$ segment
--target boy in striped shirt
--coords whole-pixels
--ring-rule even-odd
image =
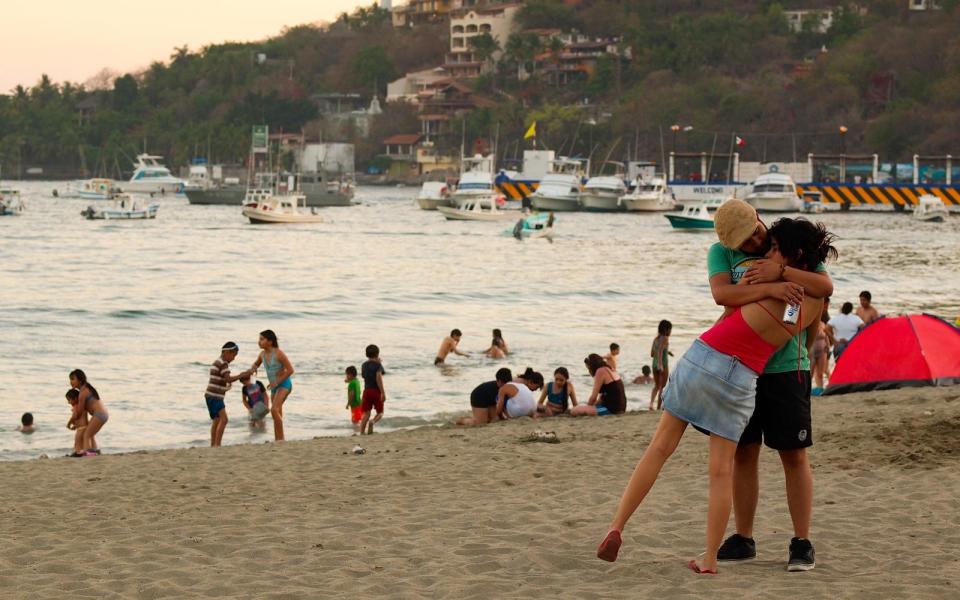
[[[210,368],[208,385],[205,394],[205,398],[209,414],[212,421],[211,428],[211,447],[219,447],[228,421],[224,401],[225,394],[233,382],[251,374],[248,370],[236,376],[230,375],[229,364],[237,357],[239,349],[237,344],[231,341],[223,344],[220,357],[214,361]]]

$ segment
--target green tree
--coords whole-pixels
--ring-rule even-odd
[[[136,103],[139,93],[139,87],[135,78],[131,74],[127,74],[115,79],[113,93],[113,104],[115,109],[123,111],[131,107]]]
[[[483,65],[486,66],[491,60],[494,54],[500,51],[500,44],[491,34],[487,32],[468,38],[468,45]]]
[[[354,57],[352,63],[354,82],[359,88],[367,90],[373,89],[378,93],[385,91],[387,82],[394,77],[395,69],[392,61],[383,46],[374,45],[365,47],[357,52]]]

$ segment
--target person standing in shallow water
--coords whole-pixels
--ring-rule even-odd
[[[258,344],[262,351],[249,370],[252,374],[262,363],[267,372],[271,397],[271,414],[273,421],[276,441],[284,441],[283,408],[285,401],[292,392],[292,377],[294,369],[286,354],[279,348],[277,335],[271,330],[265,330],[260,333]]]
[[[86,456],[98,455],[100,453],[95,444],[94,437],[106,423],[109,419],[109,415],[104,404],[100,398],[96,389],[90,385],[84,372],[78,368],[69,373],[69,379],[71,387],[78,390],[79,394],[77,403],[73,406],[74,414],[74,420],[80,420],[81,413],[85,411],[90,417],[87,427],[83,432],[82,441],[82,447]]]

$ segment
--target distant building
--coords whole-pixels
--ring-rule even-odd
[[[521,4],[509,3],[488,6],[481,8],[462,9],[452,13],[450,21],[450,52],[447,56],[444,66],[453,78],[467,78],[479,76],[486,66],[471,48],[470,39],[486,33],[498,42],[501,49],[490,58],[495,61],[502,55],[502,49],[515,26],[515,16]]]
[[[806,9],[802,10],[787,10],[783,11],[784,17],[791,32],[798,33],[803,31],[804,23],[809,23],[809,30],[813,32],[822,34],[827,32],[833,24],[833,11],[829,9],[825,10],[811,9]]]
[[[326,93],[313,95],[311,99],[317,104],[319,115],[323,123],[323,133],[324,139],[330,139],[351,140],[355,135],[364,138],[368,137],[373,118],[383,113],[379,100],[375,95],[367,105],[360,94],[350,93]]]
[[[615,37],[607,38],[594,38],[573,32],[556,34],[551,30],[533,30],[547,45],[551,39],[558,39],[563,45],[556,51],[547,50],[536,56],[533,65],[533,72],[542,75],[550,85],[564,86],[574,81],[590,79],[600,59],[606,55],[616,60],[627,61],[632,59],[631,48],[621,48],[619,39]]]
[[[491,108],[496,106],[496,102],[476,94],[472,87],[455,79],[444,79],[436,82],[419,95],[419,111],[418,118],[421,123],[421,132],[426,140],[432,141],[448,132],[448,124],[452,118],[477,108]]]
[[[391,11],[392,23],[394,27],[411,27],[422,23],[437,22],[445,18],[450,10],[451,0],[408,0],[407,4],[395,7]]]
[[[910,11],[915,11],[941,10],[941,3],[937,0],[908,0],[908,5]]]
[[[427,90],[437,82],[449,78],[450,74],[443,66],[406,74],[405,76],[392,82],[388,83],[386,100],[388,103],[395,102],[402,102],[419,103],[420,95]]]

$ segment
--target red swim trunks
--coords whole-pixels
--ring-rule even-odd
[[[384,409],[383,405],[383,401],[381,397],[380,390],[375,388],[369,388],[364,390],[362,395],[361,412],[370,412],[372,408],[375,408],[377,413],[382,413]]]
[[[351,422],[355,424],[360,422],[362,418],[362,407],[359,405],[351,408]]]

